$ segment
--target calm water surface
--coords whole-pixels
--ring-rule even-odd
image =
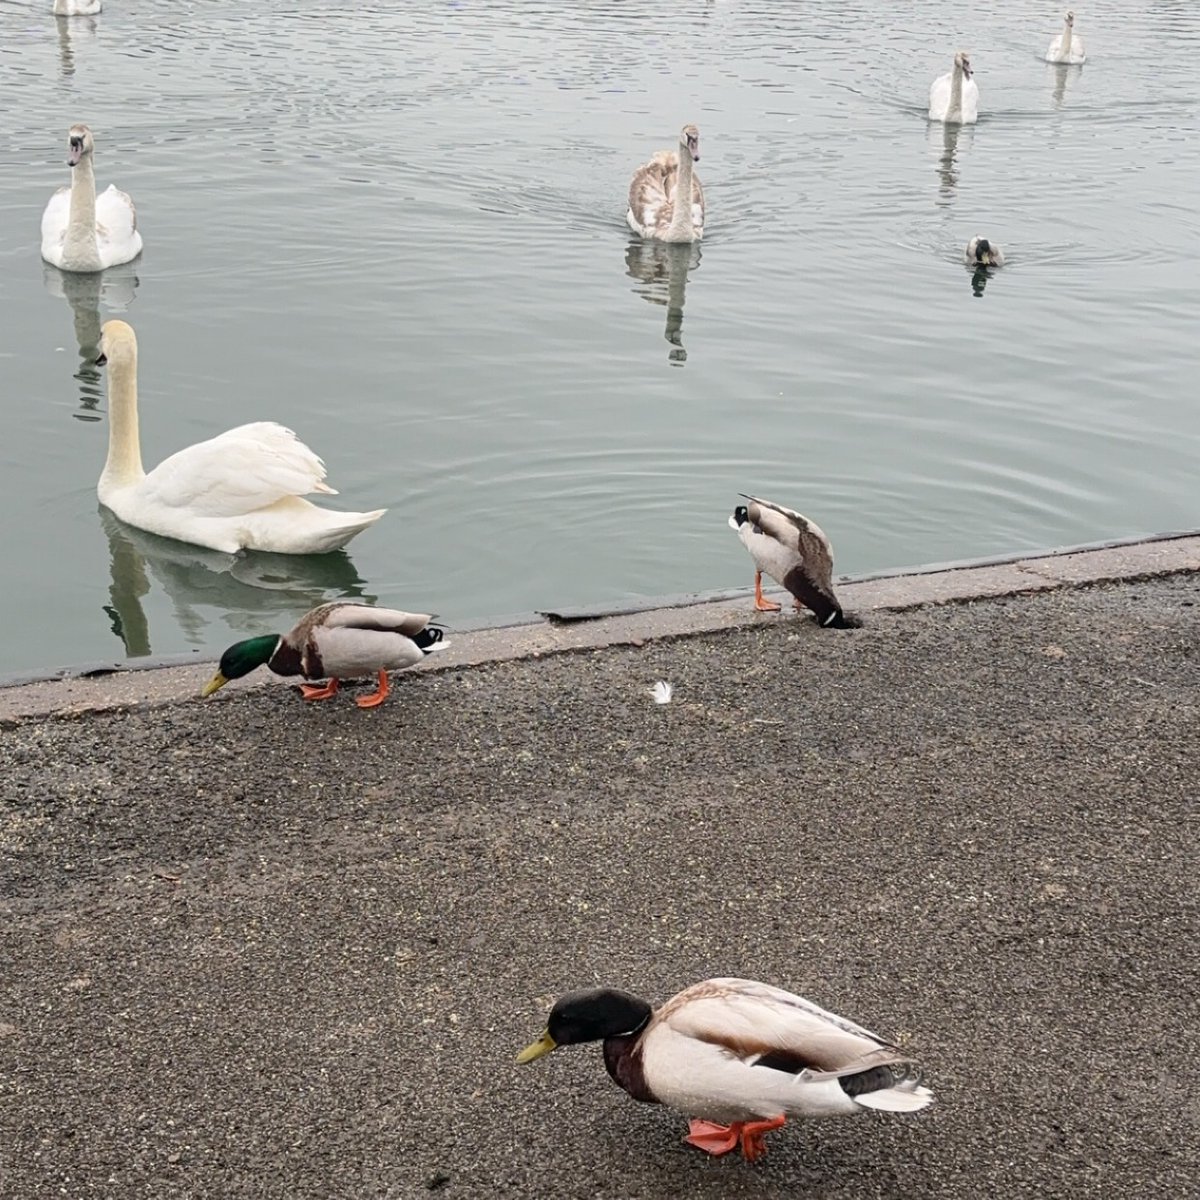
[[[280,629],[319,598],[355,594],[464,621],[534,609],[749,583],[749,560],[724,523],[737,491],[757,491],[815,516],[835,540],[839,571],[857,572],[1197,525],[1200,331],[1200,4],[1104,0],[1077,6],[1090,60],[1080,69],[1040,61],[1061,20],[1059,3],[678,2],[651,14],[614,2],[260,4],[110,0],[100,18],[53,19],[48,0],[0,0],[0,391],[7,421],[0,476],[0,672],[112,657],[218,650],[246,632]],[[326,459],[341,507],[392,510],[343,554],[310,559],[223,556],[132,532],[98,509],[94,487],[107,450],[103,373],[87,365],[101,321],[121,314],[138,332],[144,461],[255,418],[285,422]],[[64,276],[40,263],[38,227],[48,195],[67,181],[65,131],[82,119],[96,132],[98,184],[116,183],[134,196],[147,248],[139,262],[95,278]],[[622,222],[630,172],[690,120],[699,123],[709,216],[702,248],[638,245]],[[975,128],[948,130],[924,120],[928,86],[960,45],[972,50],[983,115]],[[989,280],[973,281],[960,249],[977,232],[1000,241],[1011,262]]]

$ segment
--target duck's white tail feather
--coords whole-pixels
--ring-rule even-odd
[[[931,1089],[912,1083],[905,1083],[900,1085],[861,1094],[853,1098],[856,1103],[862,1106],[880,1111],[901,1112],[913,1112],[921,1110],[933,1102],[934,1097]]]

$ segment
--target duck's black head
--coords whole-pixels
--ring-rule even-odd
[[[540,1039],[529,1046],[518,1055],[518,1063],[533,1061],[559,1046],[579,1044],[637,1032],[648,1022],[652,1014],[652,1008],[647,1002],[620,990],[608,988],[598,988],[566,994],[555,1003],[548,1018],[546,1030]]]
[[[985,256],[990,256],[992,249],[989,242],[986,238],[978,238],[975,249],[975,257],[977,262],[982,263],[986,262]]]
[[[749,520],[748,509],[746,506],[736,506],[732,515],[732,521],[735,526],[739,527]]]

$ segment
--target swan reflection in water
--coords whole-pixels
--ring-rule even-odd
[[[632,290],[650,303],[667,306],[665,337],[672,347],[667,357],[674,366],[686,363],[687,353],[682,342],[683,311],[688,273],[700,265],[701,252],[699,243],[671,243],[650,239],[640,239],[629,243],[626,253],[627,275],[640,282]]]
[[[960,138],[964,139],[962,146],[964,150],[969,149],[974,136],[974,126],[935,123],[931,122],[929,135],[931,148],[938,154],[937,172],[940,178],[939,203],[948,204],[953,200],[959,177],[959,156]]]
[[[289,628],[305,611],[327,601],[349,597],[373,604],[378,598],[365,592],[366,585],[345,550],[307,557],[254,552],[231,555],[160,537],[129,526],[101,505],[98,511],[110,547],[110,603],[103,607],[128,657],[144,657],[154,652],[150,629],[142,601],[156,581],[171,602],[175,623],[191,646],[227,640],[226,633],[254,635],[273,628]],[[169,646],[178,641],[174,629],[160,633],[159,644]],[[217,622],[222,627],[218,636],[205,636],[209,627]]]
[[[69,17],[65,15],[55,14],[58,34],[60,76],[65,79],[74,75],[75,67],[73,39],[77,38],[83,41],[95,41],[97,32],[97,22],[95,16],[87,15]]]
[[[110,313],[124,313],[134,299],[139,282],[134,263],[127,263],[98,272],[80,273],[62,271],[43,263],[43,282],[47,292],[68,302],[73,314],[75,335],[80,362],[74,377],[80,384],[80,411],[73,414],[78,420],[97,421],[101,419],[97,411],[104,397],[101,371],[94,363],[98,357],[102,323],[101,304]]]
[[[1061,108],[1064,100],[1069,78],[1081,71],[1080,67],[1062,63],[1047,65],[1053,73],[1052,98],[1055,108]]]

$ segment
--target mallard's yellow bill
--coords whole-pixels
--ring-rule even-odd
[[[992,261],[991,254],[986,251],[981,257],[981,261],[983,265],[991,265]]]
[[[516,1061],[520,1064],[531,1062],[549,1053],[555,1049],[557,1044],[547,1031],[543,1033],[541,1037],[520,1052]]]
[[[203,688],[201,694],[202,698],[206,698],[214,693],[224,686],[229,681],[219,670],[214,676]]]

